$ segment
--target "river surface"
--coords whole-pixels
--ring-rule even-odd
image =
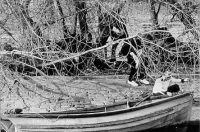
[[[197,103],[193,104],[191,116],[191,118],[189,122],[180,124],[178,125],[170,126],[156,129],[146,130],[141,132],[200,132],[200,105],[199,105],[200,103],[199,102],[195,102]]]
[[[184,123],[177,125],[165,127],[161,128],[153,129],[142,131],[139,132],[200,132],[200,120],[196,120],[194,121],[190,121],[186,123]]]

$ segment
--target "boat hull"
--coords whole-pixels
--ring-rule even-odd
[[[155,100],[150,102],[127,108],[111,111],[103,111],[95,113],[83,113],[67,114],[63,113],[59,114],[60,113],[48,114],[39,114],[31,115],[33,114],[11,115],[7,118],[14,124],[16,132],[28,132],[26,131],[32,132],[36,131],[45,132],[50,131],[48,132],[54,131],[58,132],[71,131],[69,132],[78,131],[109,131],[114,132],[119,131],[123,132],[124,131],[130,131],[134,132],[153,128],[157,128],[184,122],[190,119],[192,103],[192,96],[189,94],[182,94],[184,95],[179,95],[172,97],[161,99]]]

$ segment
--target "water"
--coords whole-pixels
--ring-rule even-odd
[[[165,127],[161,128],[153,129],[142,131],[140,132],[200,132],[200,120],[195,120],[197,121],[190,121],[186,123],[184,123],[177,125]]]
[[[143,131],[138,131],[141,132],[200,132],[200,120],[195,120],[197,121],[189,121],[189,122],[177,125],[171,126],[160,128],[147,130]],[[1,130],[0,132],[5,132],[7,131]]]
[[[166,127],[161,128],[153,129],[142,131],[139,132],[200,132],[200,120],[196,120],[198,121],[192,121],[185,123],[177,125]],[[0,132],[4,132],[6,131],[2,130]]]

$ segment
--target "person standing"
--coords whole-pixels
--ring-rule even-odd
[[[141,64],[139,57],[141,56],[142,52],[142,50],[140,50],[135,54],[134,52],[130,52],[127,56],[128,64],[130,64],[130,73],[128,79],[128,84],[132,85],[133,86],[138,86],[138,84],[137,79],[138,79],[140,83],[148,85],[146,84],[149,84],[149,81],[146,80],[146,75],[145,66],[144,68],[143,64]]]
[[[130,65],[130,71],[127,83],[133,86],[137,86],[139,85],[138,82],[142,83],[143,84],[149,84],[149,81],[146,80],[146,73],[144,65],[142,64],[140,59],[143,52],[142,47],[142,43],[141,41],[137,36],[126,41],[123,45],[119,53],[119,56],[126,56],[128,64]]]

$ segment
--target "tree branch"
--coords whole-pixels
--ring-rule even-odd
[[[0,23],[0,28],[2,28],[6,33],[7,34],[11,37],[12,37],[14,41],[19,42],[13,37],[12,33],[7,30],[1,22]]]

